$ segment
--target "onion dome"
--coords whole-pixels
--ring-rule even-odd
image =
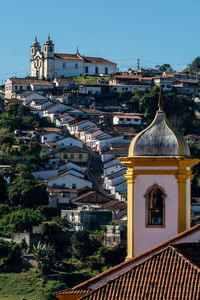
[[[159,108],[153,121],[147,128],[135,136],[130,145],[129,150],[129,157],[138,156],[190,156],[189,148],[186,142],[182,136],[178,133],[172,127],[169,123],[163,110],[162,91],[160,92],[158,108]]]
[[[45,44],[52,45],[53,43],[51,39],[50,38],[50,33],[48,36],[48,39],[45,43]]]

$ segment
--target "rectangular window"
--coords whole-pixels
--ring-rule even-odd
[[[75,69],[78,69],[78,64],[76,63],[75,65]]]
[[[95,68],[95,73],[98,74],[98,67]]]
[[[22,86],[20,86],[20,90],[22,90]]]
[[[15,90],[19,89],[18,88],[16,84],[15,86]]]
[[[74,158],[74,154],[70,154],[70,158],[73,159]]]
[[[108,74],[108,69],[109,68],[105,67],[105,74]]]
[[[66,63],[63,63],[63,68],[66,68]]]
[[[89,73],[88,72],[89,69],[87,65],[85,68],[85,73]]]
[[[76,189],[76,184],[74,182],[72,185],[72,189]]]
[[[79,154],[79,159],[82,159],[83,155],[81,154]]]

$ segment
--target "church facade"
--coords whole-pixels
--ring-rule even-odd
[[[54,52],[54,44],[48,35],[48,40],[45,42],[43,52],[42,52],[40,43],[37,41],[37,37],[31,47],[31,76],[40,79],[51,79],[62,76],[66,77],[84,75],[93,75],[97,76],[102,75],[110,75],[116,72],[117,65],[113,62],[107,60],[103,58],[95,57],[88,57],[82,56],[79,52],[77,48],[77,54],[63,54]]]

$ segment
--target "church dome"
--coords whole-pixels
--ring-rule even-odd
[[[190,156],[189,148],[186,142],[182,136],[173,129],[169,123],[163,110],[162,99],[162,94],[160,94],[159,101],[159,108],[153,121],[148,127],[138,134],[135,137],[132,141],[129,148],[129,157],[138,156]]]

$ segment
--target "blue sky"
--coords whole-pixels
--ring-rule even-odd
[[[35,0],[1,1],[1,9],[0,26],[1,30],[0,63],[0,83],[11,76],[24,77],[30,72],[30,47],[36,34],[41,45],[46,41],[49,33],[55,44],[55,52],[66,53],[74,53],[78,44],[80,53],[86,56],[94,56],[103,57],[116,62],[121,70],[136,66],[137,58],[140,58],[142,67],[153,67],[157,64],[170,63],[174,69],[181,70],[197,56],[200,56],[200,20],[199,16],[200,6],[200,0],[169,0],[165,1],[161,0],[88,0]]]

